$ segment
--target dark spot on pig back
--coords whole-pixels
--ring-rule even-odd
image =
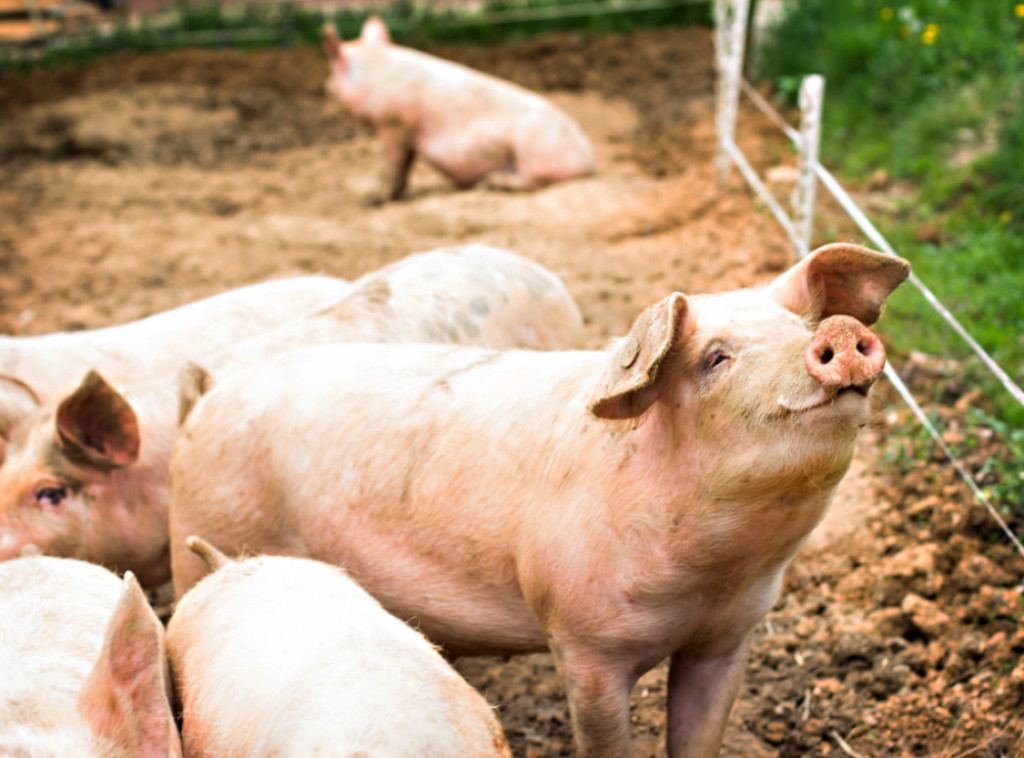
[[[474,297],[469,303],[470,311],[474,314],[481,317],[486,316],[489,312],[490,308],[486,300],[482,297]]]
[[[419,324],[419,331],[426,339],[432,342],[436,342],[440,341],[440,336],[431,323],[421,321]]]
[[[534,300],[539,300],[543,298],[545,293],[550,289],[550,283],[544,278],[534,274],[527,279],[527,285],[529,293]]]
[[[476,338],[479,334],[479,330],[467,314],[461,311],[456,311],[454,315],[454,319],[458,328],[469,338]]]

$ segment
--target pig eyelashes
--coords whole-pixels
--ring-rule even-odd
[[[715,346],[708,350],[704,355],[701,361],[701,365],[705,375],[710,374],[732,360],[730,353],[720,346]]]

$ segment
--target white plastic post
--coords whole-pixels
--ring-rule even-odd
[[[749,0],[715,0],[714,8],[715,24],[715,48],[717,69],[716,90],[716,126],[718,141],[718,151],[716,161],[719,188],[724,188],[727,182],[730,168],[730,157],[724,146],[733,142],[741,79],[749,4]]]
[[[799,258],[803,258],[809,253],[811,245],[817,183],[816,166],[818,160],[824,87],[824,77],[814,74],[803,78],[799,94],[799,104],[801,112],[798,179],[793,191],[791,200],[794,212],[794,226],[797,238],[797,253]]]

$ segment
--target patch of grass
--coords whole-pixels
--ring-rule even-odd
[[[887,216],[874,218],[897,251],[912,261],[916,274],[985,350],[1020,384],[1024,376],[1024,190],[1024,2],[1005,0],[958,2],[952,0],[788,0],[785,15],[759,59],[759,72],[774,82],[780,98],[792,101],[804,75],[818,72],[827,78],[821,158],[847,180],[860,181],[880,171],[913,187],[912,195]],[[985,446],[987,458],[971,470],[1007,512],[1024,515],[1024,408],[1009,395],[917,290],[905,284],[891,299],[883,327],[900,353],[915,350],[938,356],[958,366],[953,390],[935,388],[930,407],[945,406],[971,392],[973,406],[956,419],[964,434],[955,447],[968,456],[994,435],[1002,444]],[[935,449],[917,433],[905,430],[914,443],[907,448],[908,462],[924,461]]]

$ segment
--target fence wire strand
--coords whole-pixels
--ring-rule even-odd
[[[884,368],[884,373],[930,436],[978,500],[986,509],[1019,553],[1024,558],[1024,546],[941,435],[888,360]],[[971,336],[918,277],[911,272],[909,280],[922,294],[928,302],[967,343],[1012,396],[1024,406],[1024,392]],[[817,176],[841,206],[879,249],[893,257],[897,253],[830,172],[818,162],[814,162],[814,169]],[[739,148],[732,139],[726,139],[722,147],[735,163],[744,177],[783,227],[792,240],[796,241],[795,225],[780,204],[764,185]],[[800,150],[802,140],[799,132],[788,124],[785,120],[756,90],[745,78],[740,81],[740,89],[762,113],[785,133]]]

